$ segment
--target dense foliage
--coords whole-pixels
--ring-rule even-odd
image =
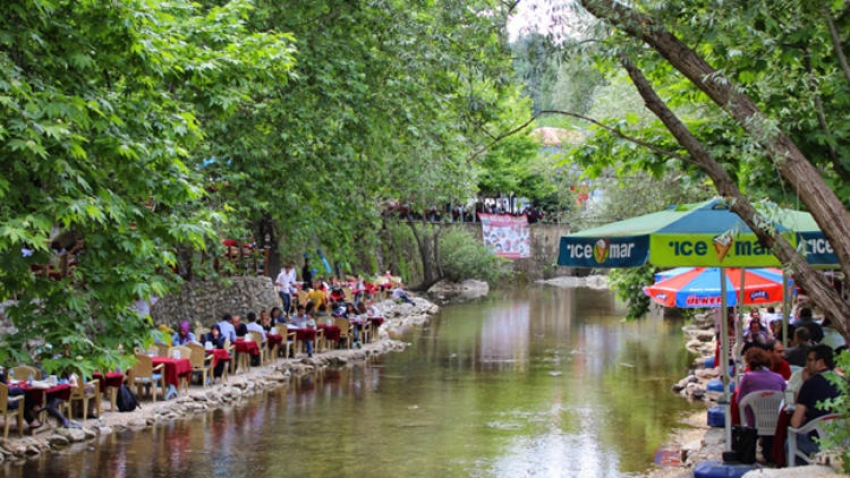
[[[471,234],[461,229],[453,229],[441,236],[440,245],[440,262],[439,266],[442,270],[444,278],[451,281],[461,281],[467,279],[477,279],[493,284],[497,283],[507,272],[506,264],[507,260],[495,255]]]
[[[44,341],[62,354],[44,364],[50,371],[73,364],[81,369],[108,368],[123,359],[118,346],[129,350],[147,340],[148,320],[129,307],[138,299],[163,295],[181,280],[170,270],[205,272],[197,267],[199,254],[214,255],[223,236],[276,244],[283,256],[293,258],[321,246],[333,260],[374,244],[383,204],[402,197],[427,205],[469,196],[475,186],[473,153],[486,145],[514,107],[500,5],[491,1],[426,3],[393,0],[359,3],[333,0],[287,4],[258,0],[157,2],[130,0],[120,3],[61,0],[9,1],[0,3],[0,249],[0,300],[11,300],[4,309],[18,333],[4,336],[0,363],[31,362],[30,353]],[[31,272],[63,261],[56,252],[73,247],[80,239],[83,246],[69,275],[58,280]]]

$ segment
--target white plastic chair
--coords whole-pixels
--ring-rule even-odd
[[[798,457],[810,465],[813,461],[812,458],[797,449],[797,434],[808,434],[815,431],[819,437],[825,437],[825,425],[833,420],[840,419],[840,415],[836,414],[828,414],[817,418],[809,422],[798,428],[788,426],[788,443],[787,466],[792,467],[796,466],[796,458]]]
[[[772,390],[764,390],[749,393],[741,399],[738,405],[741,423],[747,425],[746,410],[748,407],[752,410],[755,421],[754,426],[757,430],[759,436],[774,436],[780,410],[784,397],[784,392]]]

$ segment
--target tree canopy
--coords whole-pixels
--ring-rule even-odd
[[[51,343],[54,352],[42,354],[48,371],[72,365],[86,371],[110,366],[122,360],[119,347],[129,350],[145,341],[151,324],[130,307],[136,299],[162,295],[181,280],[170,271],[183,259],[179,251],[203,251],[217,246],[226,230],[270,236],[274,244],[282,237],[281,249],[311,241],[341,252],[349,251],[374,228],[383,200],[419,196],[423,202],[464,196],[475,187],[467,176],[475,167],[471,155],[485,144],[512,93],[502,5],[492,1],[428,3],[386,0],[366,4],[332,0],[285,5],[261,0],[151,2],[131,0],[117,4],[92,1],[13,0],[0,4],[0,255],[0,298],[17,333],[4,335],[0,362],[29,361],[32,349]],[[78,239],[84,245],[68,277],[51,278],[50,269]]]
[[[795,272],[795,278],[819,305],[837,317],[850,317],[850,305],[806,263],[801,254],[770,227],[767,219],[756,212],[751,203],[752,198],[769,197],[780,204],[808,208],[833,247],[845,273],[850,272],[850,244],[846,240],[850,219],[843,200],[845,162],[842,151],[846,90],[850,83],[850,71],[845,58],[847,7],[843,2],[828,3],[784,2],[780,13],[774,2],[758,1],[731,5],[718,2],[632,2],[627,4],[609,0],[582,0],[578,12],[590,13],[600,21],[589,23],[582,47],[593,53],[604,71],[624,70],[649,110],[659,119],[654,127],[629,127],[629,121],[609,126],[606,150],[642,148],[635,158],[640,169],[652,170],[660,166],[669,167],[672,158],[686,171],[697,168],[712,180],[718,193],[729,199],[732,208],[759,235],[760,241]],[[555,16],[577,5],[570,2],[546,2]],[[849,326],[844,318],[838,326],[847,337]],[[611,157],[602,153],[597,159]]]

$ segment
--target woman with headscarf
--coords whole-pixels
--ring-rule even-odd
[[[196,339],[194,333],[190,332],[190,323],[187,321],[182,321],[179,328],[177,333],[172,337],[172,341],[173,345],[178,346],[185,345],[191,342],[196,342]]]

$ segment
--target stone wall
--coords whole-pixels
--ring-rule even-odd
[[[566,275],[570,273],[570,269],[556,266],[560,241],[561,236],[568,234],[570,229],[567,225],[548,223],[529,224],[530,247],[531,257],[526,259],[516,259],[511,261],[515,272],[521,273],[531,280],[546,279],[561,275]],[[461,227],[465,229],[480,241],[483,241],[483,231],[480,223],[453,223],[452,227]]]
[[[213,282],[201,281],[185,283],[180,292],[160,299],[151,310],[151,316],[156,324],[165,323],[174,329],[182,320],[188,320],[194,329],[195,322],[200,322],[205,326],[218,322],[225,313],[238,314],[244,318],[250,310],[258,314],[262,308],[269,309],[279,305],[279,298],[275,290],[271,279],[263,276],[252,277],[239,276],[228,279],[229,285],[224,285]]]

